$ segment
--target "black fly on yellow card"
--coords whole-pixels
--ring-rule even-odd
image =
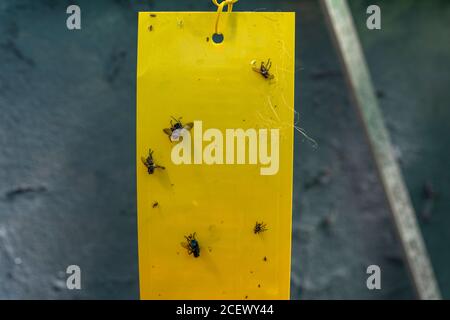
[[[233,1],[217,3],[218,12],[139,12],[137,83],[137,175],[140,288],[142,299],[288,299],[290,283],[292,184],[293,163],[295,14],[282,12],[232,12]],[[152,158],[149,164],[149,149]]]

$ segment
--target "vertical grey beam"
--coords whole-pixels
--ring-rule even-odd
[[[344,72],[356,107],[365,128],[376,165],[391,211],[396,229],[403,248],[404,254],[417,295],[419,299],[440,299],[440,293],[428,255],[404,181],[398,164],[394,156],[389,134],[385,126],[373,87],[368,69],[350,11],[346,0],[321,0],[322,7],[337,50],[339,54]]]

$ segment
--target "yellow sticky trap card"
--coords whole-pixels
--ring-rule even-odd
[[[139,19],[137,81],[137,178],[140,290],[142,299],[290,299],[290,283],[294,102],[294,43],[295,13],[242,12],[222,13],[220,17],[220,29],[224,40],[220,43],[213,41],[214,26],[217,16],[217,12],[140,12]]]

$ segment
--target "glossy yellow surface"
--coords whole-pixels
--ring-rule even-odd
[[[294,13],[241,12],[221,13],[220,28],[224,35],[224,43],[216,44],[211,40],[217,13],[184,12],[141,12],[139,16],[137,83],[137,178],[140,290],[142,299],[289,299],[290,278],[294,100],[294,40],[295,18]],[[171,159],[171,151],[176,142],[171,142],[162,129],[170,127],[170,116],[183,117],[183,122],[203,121],[203,130],[215,127],[224,133],[227,128],[276,128],[280,129],[279,170],[276,175],[260,175],[260,164],[174,165]],[[185,235],[195,232],[201,248],[200,257],[194,258],[181,245]],[[154,161],[167,168],[149,175],[140,158],[147,156],[149,147],[154,150]],[[273,63],[271,71],[275,79],[269,80],[253,70],[252,62],[257,65],[270,58]],[[257,220],[267,224],[268,231],[255,235],[253,229]],[[154,201],[159,205],[153,208]]]

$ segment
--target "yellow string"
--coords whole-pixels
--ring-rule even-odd
[[[220,16],[222,12],[224,7],[227,6],[227,12],[232,12],[234,2],[235,3],[239,1],[237,0],[225,0],[220,3],[219,4],[217,0],[212,0],[213,3],[218,7],[217,12],[217,16],[215,26],[215,32],[216,34],[220,34],[219,32],[219,28],[218,28]]]

